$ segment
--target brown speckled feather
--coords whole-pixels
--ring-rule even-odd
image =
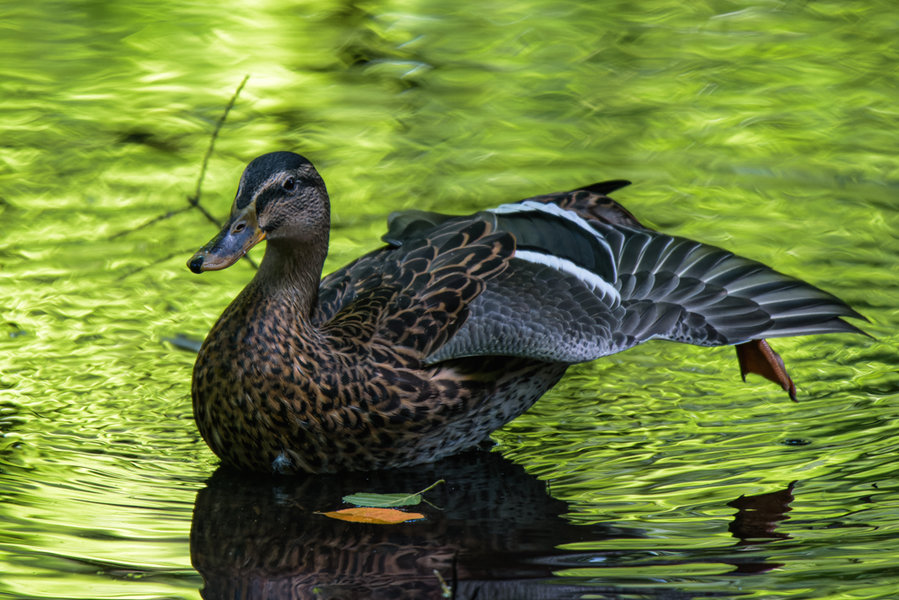
[[[391,271],[353,281],[351,266],[340,283],[354,282],[352,292],[345,291],[331,304],[320,304],[322,316],[335,311],[334,305],[344,302],[336,314],[321,325],[322,332],[334,340],[335,346],[351,340],[355,343],[373,342],[414,350],[421,359],[445,343],[465,321],[468,304],[484,290],[486,280],[504,271],[514,250],[514,239],[506,233],[493,233],[488,223],[478,221],[461,226],[445,227],[416,247],[384,256]],[[325,280],[321,288],[329,289]],[[354,298],[347,304],[346,298]]]
[[[564,208],[575,212],[585,219],[594,219],[610,225],[621,225],[639,228],[644,227],[633,214],[607,195],[626,186],[631,182],[624,180],[612,180],[598,183],[566,192],[561,192],[537,196],[528,199],[543,203],[552,203]]]

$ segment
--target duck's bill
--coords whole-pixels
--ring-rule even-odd
[[[255,218],[246,218],[250,215],[243,214],[231,219],[227,225],[211,240],[192,256],[187,264],[190,270],[196,273],[227,268],[241,258],[253,247],[265,238],[265,233],[258,227]]]

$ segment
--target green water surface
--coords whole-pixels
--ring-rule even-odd
[[[703,349],[658,342],[578,367],[530,411],[494,435],[501,477],[458,476],[445,494],[483,489],[508,502],[534,487],[537,496],[460,536],[447,529],[409,547],[438,565],[467,565],[456,597],[469,597],[487,579],[479,598],[535,598],[502,586],[525,571],[470,566],[479,546],[495,549],[497,565],[542,564],[543,598],[893,598],[899,596],[899,335],[899,197],[899,6],[893,0],[797,2],[788,0],[437,2],[107,2],[49,1],[0,5],[0,598],[157,599],[220,597],[208,568],[252,547],[228,524],[264,511],[263,500],[301,492],[208,480],[218,466],[192,421],[189,384],[193,355],[165,341],[179,334],[200,338],[253,273],[249,263],[197,277],[186,270],[185,260],[216,231],[195,208],[187,210],[215,124],[245,75],[250,77],[222,127],[202,183],[201,203],[219,218],[227,213],[243,165],[261,152],[295,150],[312,159],[330,187],[334,217],[328,271],[377,246],[388,212],[406,207],[461,212],[617,177],[635,182],[614,196],[653,227],[727,248],[803,278],[841,297],[872,321],[863,327],[874,337],[834,335],[773,341],[798,385],[799,404],[757,376],[742,384],[732,348]],[[311,573],[298,597],[365,597],[337,591]],[[330,533],[310,512],[335,507],[310,505],[301,516],[320,535],[297,546],[309,549]],[[386,586],[405,583],[409,573],[383,568],[365,576]],[[355,529],[339,529],[342,552],[354,551]],[[538,504],[554,517],[539,532],[533,527]],[[539,561],[514,552],[540,539]],[[279,518],[297,501],[272,503]],[[430,525],[395,530],[413,538]]]

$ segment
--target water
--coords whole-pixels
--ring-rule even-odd
[[[454,5],[439,3],[255,3],[250,6],[141,3],[46,2],[3,6],[0,22],[0,203],[4,224],[0,245],[0,516],[0,598],[192,598],[266,589],[309,597],[433,597],[441,591],[436,569],[460,597],[705,598],[709,597],[886,598],[895,596],[899,522],[897,302],[897,85],[899,12],[892,2],[652,2],[533,2]],[[291,149],[311,157],[327,181],[335,207],[329,270],[376,246],[388,212],[403,207],[463,211],[621,176],[636,182],[615,197],[652,226],[735,250],[826,288],[869,317],[871,339],[846,334],[774,341],[799,387],[799,405],[759,377],[742,384],[732,348],[700,349],[658,342],[577,368],[530,412],[496,434],[493,452],[384,478],[360,477],[281,482],[229,480],[197,434],[190,412],[189,377],[193,356],[165,341],[181,333],[199,338],[252,274],[247,264],[197,278],[183,263],[215,230],[193,209],[120,236],[161,214],[188,206],[214,125],[245,74],[251,75],[221,131],[202,186],[202,204],[224,216],[245,162],[266,150]],[[427,520],[390,529],[329,522],[312,512],[336,508],[345,491],[415,491],[444,476],[450,483],[434,492]]]

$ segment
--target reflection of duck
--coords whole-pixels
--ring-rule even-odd
[[[444,583],[452,589],[452,598],[501,599],[608,597],[690,598],[695,596],[660,583],[652,568],[667,568],[671,565],[731,565],[739,573],[760,572],[777,566],[756,552],[737,551],[729,544],[711,547],[706,539],[695,547],[673,550],[669,542],[661,546],[641,530],[611,525],[574,525],[560,515],[568,511],[566,503],[548,496],[544,483],[495,452],[473,451],[430,464],[369,474],[357,473],[284,478],[254,477],[220,468],[197,495],[191,531],[191,561],[205,580],[204,599],[298,598],[343,599],[441,598]],[[426,519],[399,525],[382,526],[337,521],[315,513],[339,508],[341,496],[361,491],[387,493],[421,490],[441,477],[447,481],[425,494],[434,507],[423,503],[413,509],[426,515]],[[767,532],[753,531],[752,538],[776,537],[773,524],[782,517],[787,505],[769,502],[753,503],[753,497],[742,497],[735,502],[754,509],[754,522],[768,521]],[[705,584],[700,595],[705,598],[712,590]],[[722,589],[730,589],[732,582],[725,578]]]
[[[457,598],[525,598],[548,597],[543,580],[550,577],[564,557],[578,554],[557,549],[555,545],[587,539],[635,537],[634,533],[614,527],[575,527],[559,516],[568,506],[546,495],[545,484],[496,453],[477,451],[454,456],[437,463],[370,474],[321,475],[298,478],[249,478],[220,468],[197,497],[191,535],[191,561],[206,580],[205,598],[441,598],[441,579],[455,590]],[[367,525],[333,520],[314,512],[334,509],[343,495],[355,492],[397,492],[423,489],[441,477],[448,481],[425,495],[437,508],[421,503],[414,509],[427,515],[425,520],[394,526]]]
[[[737,344],[742,370],[760,373],[794,391],[780,360],[764,342],[763,337],[859,331],[839,318],[861,316],[830,294],[714,247],[650,231],[605,194],[625,184],[615,181],[536,198],[459,218],[415,211],[392,216],[386,246],[319,280],[328,245],[330,205],[323,181],[309,161],[293,153],[280,152],[257,157],[244,172],[227,226],[188,262],[194,272],[226,268],[264,238],[269,242],[257,275],[219,319],[199,353],[193,377],[194,411],[202,436],[225,463],[252,470],[328,472],[392,467],[431,461],[472,446],[521,413],[560,379],[568,365],[626,349],[653,337],[703,345]]]

